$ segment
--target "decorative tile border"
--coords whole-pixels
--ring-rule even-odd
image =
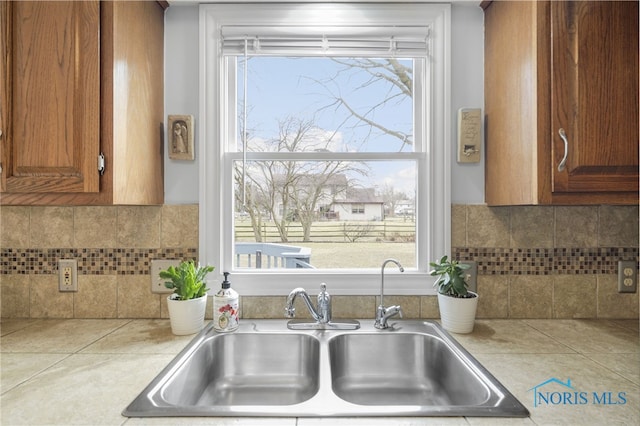
[[[58,259],[78,259],[78,273],[88,275],[149,275],[151,259],[198,259],[198,249],[192,248],[145,249],[135,248],[100,248],[78,249],[69,248],[59,249],[20,249],[2,248],[0,252],[0,274],[58,274]]]
[[[638,260],[639,252],[638,248],[536,248],[532,249],[508,248],[453,248],[453,256],[461,260],[473,260],[478,263],[478,275],[572,275],[595,274],[616,274],[619,260]]]
[[[461,260],[475,260],[478,264],[478,275],[551,275],[616,274],[619,260],[638,260],[639,248],[544,248],[530,249],[508,248],[453,248],[453,256]],[[148,275],[151,259],[198,259],[198,248],[183,248],[151,249],[138,248],[50,249],[23,249],[1,248],[0,253],[0,274],[56,274],[58,270],[57,260],[69,258],[78,260],[78,273],[88,275]]]

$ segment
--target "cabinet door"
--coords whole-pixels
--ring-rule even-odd
[[[638,2],[559,1],[551,3],[552,49],[552,104],[551,134],[553,150],[552,160],[553,176],[553,193],[578,192],[611,192],[638,191],[638,114]],[[564,129],[567,141],[566,165],[562,171],[557,167],[565,155],[565,143],[559,134],[560,129]]]
[[[2,176],[0,190],[4,193],[78,193],[99,191],[99,175],[97,171],[97,161],[100,145],[100,60],[99,39],[100,7],[98,1],[39,2],[25,1],[21,2],[2,2],[0,9],[0,45],[3,55],[0,74],[3,80],[0,90],[2,145]]]

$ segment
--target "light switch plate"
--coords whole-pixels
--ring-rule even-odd
[[[171,266],[177,267],[180,263],[180,260],[174,259],[167,260],[163,259],[164,260],[151,260],[151,266],[150,270],[151,280],[151,293],[172,293],[173,289],[166,288],[165,284],[166,280],[159,277],[159,272],[167,269]]]
[[[462,261],[461,264],[469,265],[469,268],[464,271],[465,275],[466,281],[468,285],[467,289],[470,291],[477,292],[477,269],[478,269],[476,261]]]

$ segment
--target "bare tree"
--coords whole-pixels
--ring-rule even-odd
[[[393,217],[395,214],[396,204],[400,201],[408,199],[407,195],[403,192],[397,192],[394,187],[389,185],[385,184],[380,193],[385,206]]]
[[[343,232],[346,239],[350,242],[355,242],[360,239],[369,236],[374,227],[372,224],[349,224],[345,223],[343,226]]]
[[[407,145],[413,145],[413,135],[388,126],[375,116],[377,112],[387,105],[395,103],[399,104],[407,98],[413,98],[413,70],[394,58],[375,59],[367,58],[332,58],[336,62],[344,66],[334,75],[322,81],[314,80],[324,88],[332,101],[321,109],[344,108],[350,113],[348,117],[341,125],[346,125],[349,118],[356,118],[356,124],[351,126],[367,126],[370,132],[376,130],[399,140],[400,144],[399,152]],[[353,105],[351,100],[341,93],[340,87],[335,84],[340,74],[364,72],[368,77],[354,90],[359,91],[375,85],[386,87],[386,96],[383,96],[379,102],[361,110]]]
[[[317,113],[331,109],[345,109],[348,113],[341,124],[329,132],[318,127],[312,119],[302,119],[298,117],[288,117],[278,122],[278,135],[272,139],[249,144],[252,150],[267,152],[297,152],[334,151],[335,136],[344,128],[368,127],[368,132],[360,141],[366,141],[374,132],[381,133],[399,141],[398,152],[413,143],[413,135],[386,123],[377,114],[383,109],[403,102],[413,94],[413,70],[394,58],[380,59],[358,58],[332,59],[344,67],[335,74],[322,81],[312,80],[324,88],[331,98],[329,103],[318,109]],[[318,218],[320,208],[331,204],[337,194],[328,192],[331,180],[341,175],[353,180],[355,175],[367,175],[367,165],[363,162],[354,163],[343,161],[286,161],[278,159],[254,161],[244,165],[245,169],[244,178],[236,163],[236,188],[245,187],[245,209],[251,219],[256,241],[263,241],[260,229],[260,216],[266,212],[273,220],[283,243],[289,241],[289,223],[294,220],[301,223],[303,230],[303,241],[309,241],[312,223]],[[377,93],[387,90],[377,103],[361,108],[354,106],[353,97],[342,94],[339,82],[344,75],[358,73],[365,76],[351,94],[375,85]],[[344,191],[356,182],[350,181],[344,185]],[[242,198],[241,191],[236,191],[237,202]],[[390,198],[391,204],[395,206],[395,198]]]
[[[245,164],[245,197],[246,203],[245,208],[251,219],[257,241],[261,241],[258,216],[265,211],[272,217],[282,242],[288,242],[289,223],[294,220],[301,223],[303,230],[303,241],[309,241],[312,223],[317,219],[320,206],[331,204],[338,193],[328,190],[328,185],[336,176],[348,173],[366,175],[366,170],[363,165],[342,161],[297,161],[280,159],[255,161]],[[335,134],[326,132],[316,126],[312,120],[304,120],[294,117],[289,117],[279,122],[278,137],[255,145],[253,149],[258,149],[268,152],[313,152],[329,150]],[[236,201],[241,202],[242,173],[240,164],[236,164]]]

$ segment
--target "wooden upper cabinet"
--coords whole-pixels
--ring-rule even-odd
[[[163,43],[164,8],[156,2],[40,1],[0,2],[0,48],[2,56],[0,67],[0,131],[1,154],[0,204],[28,205],[159,204],[163,203]],[[105,169],[101,175],[98,169],[101,154],[104,158]]]
[[[548,204],[638,204],[639,113],[638,104],[638,2],[561,1],[545,2],[498,1],[485,4],[485,32],[486,192],[486,200],[489,205]]]
[[[590,2],[551,2],[552,32],[552,84],[551,88],[552,128],[555,132],[554,157],[556,165],[564,155],[564,142],[559,139],[559,129],[564,129],[568,143],[566,170],[560,171],[554,166],[554,192],[579,192],[606,191],[619,192],[638,191],[638,2],[611,3],[598,1]]]
[[[7,73],[2,98],[7,110],[7,121],[2,123],[4,154],[2,180],[3,191],[11,193],[32,192],[99,192],[99,177],[96,167],[100,141],[100,109],[99,4],[95,2],[8,2],[2,6],[6,11],[3,15],[3,28],[9,31],[7,43]]]

